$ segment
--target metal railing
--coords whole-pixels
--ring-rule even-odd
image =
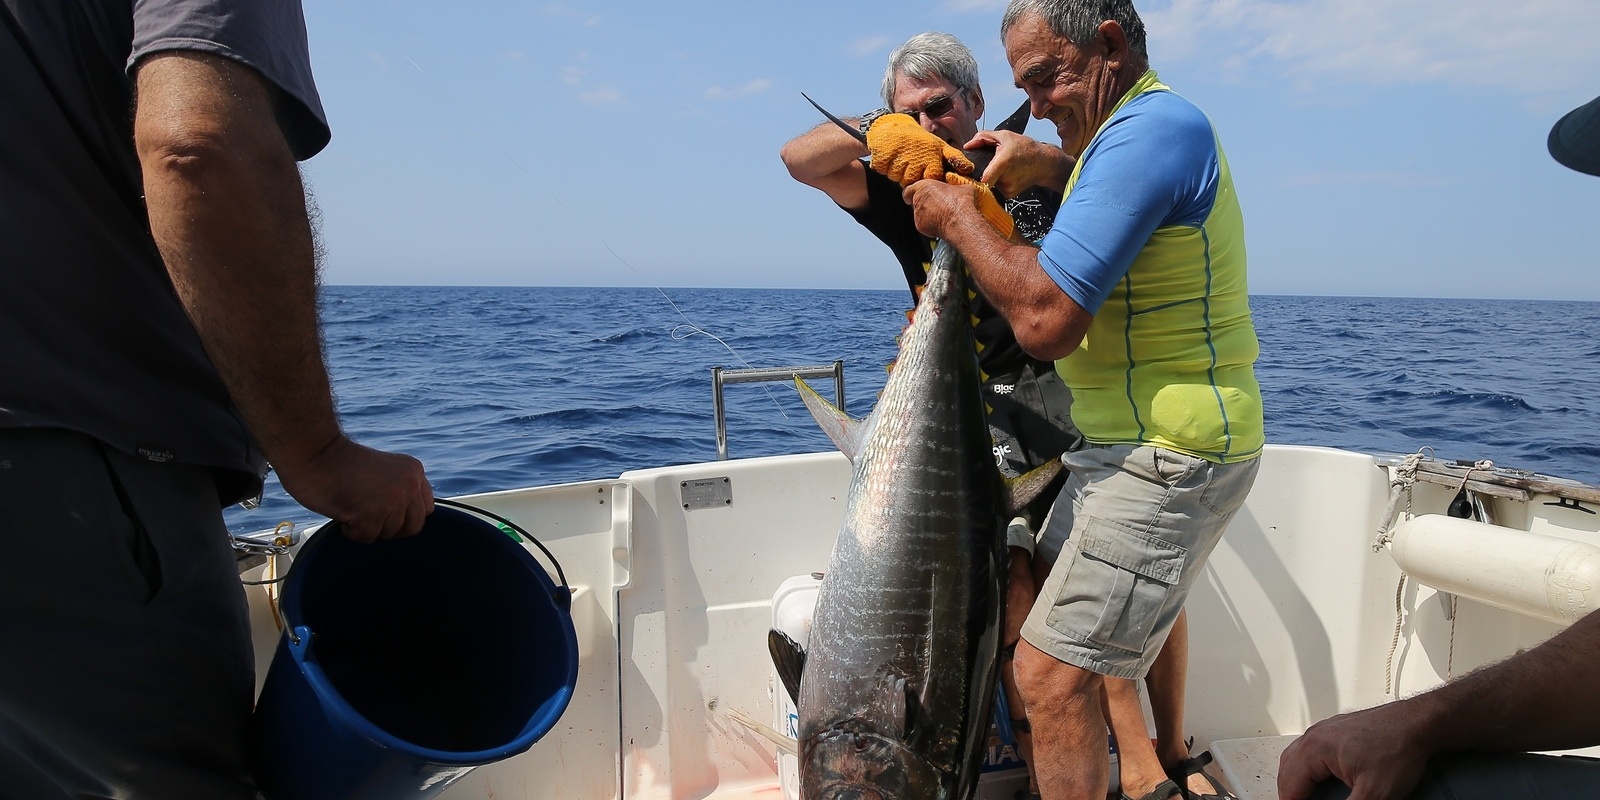
[[[845,387],[842,360],[836,360],[830,365],[735,369],[712,367],[713,403],[716,431],[717,460],[728,459],[727,436],[723,388],[725,384],[779,381],[787,381],[796,378],[816,378],[833,376],[836,393],[835,403],[842,410],[845,406]]]

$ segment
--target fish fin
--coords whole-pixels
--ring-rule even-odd
[[[792,701],[798,708],[798,695],[806,658],[806,654],[801,646],[785,633],[776,629],[770,629],[768,639],[769,651],[779,676]]]
[[[808,410],[821,428],[840,451],[853,461],[861,438],[861,430],[864,426],[863,420],[851,417],[844,411],[820,395],[803,380],[797,377],[795,381],[801,396]]]
[[[1059,457],[1048,461],[1023,475],[1006,480],[1009,506],[1005,515],[1009,517],[1017,514],[1042,493],[1057,476],[1064,467]]]
[[[736,722],[775,745],[782,752],[793,755],[797,755],[798,749],[797,742],[793,739],[782,734],[768,726],[756,721],[748,715],[734,708],[729,707],[722,710]]]
[[[903,741],[913,736],[918,727],[922,706],[920,699],[912,689],[907,679],[902,676],[889,675],[880,677],[880,692],[873,704],[873,717],[896,723],[899,728],[886,732],[892,734]]]

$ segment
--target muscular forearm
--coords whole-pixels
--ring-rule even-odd
[[[951,243],[965,258],[978,289],[1010,324],[1020,346],[1036,359],[1053,360],[1065,357],[1077,348],[1092,317],[1062,292],[1038,265],[1038,248],[1006,240],[975,211],[962,210],[949,216],[941,227],[942,238]]]
[[[843,208],[857,210],[865,208],[869,202],[866,180],[866,168],[860,159],[868,154],[865,145],[829,121],[785,144],[780,154],[792,177],[799,181],[822,191]]]
[[[280,466],[310,458],[340,437],[316,323],[314,246],[297,166],[273,118],[270,90],[254,72],[224,59],[188,53],[155,55],[139,66],[135,136],[142,167],[152,232],[177,291],[234,400],[268,458]]]
[[[786,143],[779,154],[792,177],[801,182],[813,185],[815,181],[837,173],[867,156],[868,151],[865,145],[830,121],[822,124]],[[855,120],[846,119],[847,124],[855,124]]]
[[[298,169],[273,113],[273,91],[255,71],[225,59],[194,53],[157,53],[140,63],[136,76],[135,141],[140,159],[152,233],[179,296],[233,400],[290,495],[307,508],[345,525],[345,535],[362,542],[417,533],[432,510],[432,492],[421,464],[409,456],[366,448],[340,433],[317,326],[315,251]]]

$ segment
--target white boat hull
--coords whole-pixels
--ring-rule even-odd
[[[576,589],[573,608],[581,654],[576,696],[555,729],[524,755],[473,770],[441,795],[445,798],[600,800],[624,798],[781,798],[775,744],[737,719],[772,721],[777,693],[766,648],[774,592],[787,578],[825,569],[843,511],[851,469],[842,454],[830,453],[704,463],[630,472],[613,479],[484,494],[462,499],[519,522],[553,550]],[[1389,554],[1371,549],[1391,492],[1386,459],[1327,448],[1269,446],[1254,490],[1209,562],[1189,602],[1191,644],[1187,717],[1199,747],[1225,740],[1217,749],[1230,782],[1243,799],[1275,796],[1268,772],[1239,766],[1252,757],[1275,766],[1276,748],[1319,719],[1419,691],[1540,642],[1559,626],[1464,598],[1453,605],[1438,590],[1410,581],[1400,598],[1404,613],[1397,644],[1395,599],[1402,572]],[[1600,516],[1538,494],[1526,502],[1487,497],[1504,527],[1600,546]],[[278,635],[263,590],[250,588],[263,676]],[[1452,488],[1420,483],[1413,489],[1412,512],[1443,514],[1455,494]]]

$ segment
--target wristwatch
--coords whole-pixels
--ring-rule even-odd
[[[879,108],[866,114],[860,118],[858,129],[864,136],[876,120],[885,115],[891,113],[888,108]]]

